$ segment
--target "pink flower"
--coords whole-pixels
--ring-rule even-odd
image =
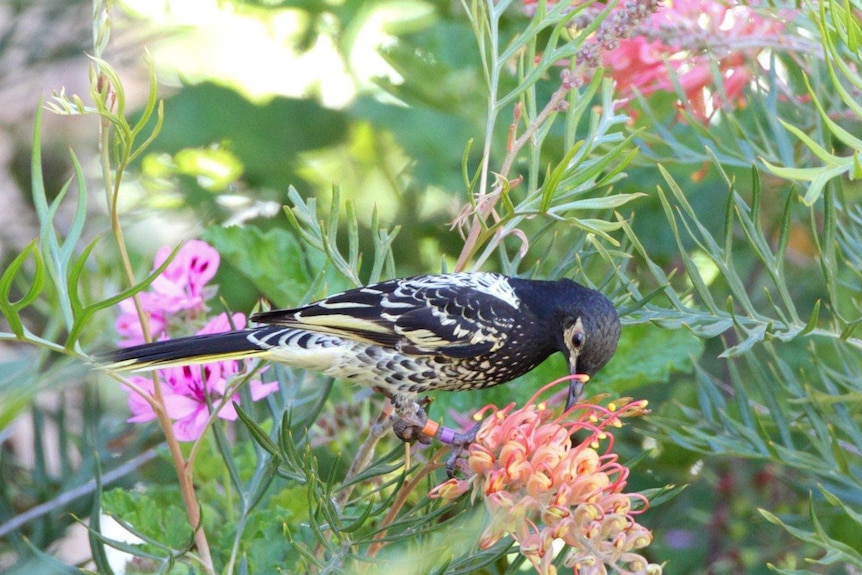
[[[159,306],[166,312],[173,313],[183,310],[204,311],[204,285],[216,275],[220,262],[220,255],[211,245],[199,240],[191,240],[184,244],[162,273],[151,285],[151,289],[160,296]],[[160,266],[171,254],[171,247],[165,246],[158,251],[154,259],[154,269]]]
[[[239,397],[236,393],[225,399],[229,383],[233,377],[241,371],[241,362],[234,360],[228,360],[199,365],[173,367],[159,370],[159,375],[162,379],[162,392],[165,409],[169,417],[175,421],[173,428],[177,439],[181,441],[193,441],[203,433],[210,418],[210,405],[217,410],[217,416],[226,420],[234,420],[238,417],[232,402],[239,402]],[[132,414],[128,422],[148,422],[156,417],[150,404],[138,394],[130,390],[128,404]],[[279,383],[265,383],[257,379],[249,382],[252,400],[257,401],[276,390]],[[218,333],[231,329],[227,314],[223,313],[211,320],[198,334]],[[152,377],[134,376],[129,380],[151,397],[154,393]],[[232,316],[234,327],[238,329],[245,327],[246,321],[244,314],[236,313]]]
[[[624,493],[629,471],[612,451],[613,437],[608,428],[621,426],[621,418],[644,414],[646,401],[630,401],[621,406],[577,405],[560,416],[537,400],[538,395],[569,378],[563,378],[543,388],[522,408],[515,409],[513,404],[501,410],[489,405],[484,411],[490,411],[468,450],[467,464],[473,475],[466,479],[451,479],[432,489],[431,496],[451,500],[472,489],[473,498],[482,497],[491,520],[480,538],[479,548],[486,549],[508,534],[518,541],[521,552],[541,575],[555,574],[553,544],[558,539],[565,543],[563,563],[578,573],[606,573],[608,565],[622,572],[658,574],[662,567],[649,562],[636,552],[651,543],[651,533],[635,521],[632,500],[647,503],[642,495]],[[584,438],[575,443],[572,439],[575,433]]]
[[[207,298],[205,284],[213,278],[219,267],[220,257],[217,251],[204,241],[192,240],[182,246],[174,258],[145,291],[138,294],[142,309],[149,319],[150,339],[158,339],[165,334],[171,317],[181,311],[189,312],[192,317],[206,310],[205,302]],[[122,338],[118,345],[125,347],[141,344],[145,341],[143,330],[132,298],[120,303],[121,314],[116,321],[115,326]],[[160,249],[155,256],[153,270],[157,269],[169,256],[172,250],[167,246]]]
[[[796,15],[793,11],[774,11],[767,15],[732,0],[725,2],[714,0],[665,0],[660,8],[628,31],[625,24],[636,14],[641,16],[650,3],[646,0],[629,0],[620,3],[600,28],[595,39],[602,49],[601,62],[615,82],[621,103],[626,104],[633,100],[636,92],[647,95],[657,92],[675,92],[677,84],[684,94],[688,108],[699,121],[707,122],[711,113],[709,102],[714,109],[745,104],[744,91],[760,68],[756,58],[764,48],[780,44],[785,21]],[[524,12],[529,15],[535,12],[535,0],[524,0]],[[716,74],[720,77],[722,89],[715,85]],[[587,52],[594,53],[595,47],[591,47]]]
[[[118,317],[115,323],[115,328],[122,338],[117,344],[122,347],[128,347],[145,343],[144,330],[135,306],[134,301],[130,298],[120,302],[119,306],[122,313]],[[150,336],[151,339],[158,339],[165,334],[168,323],[168,315],[162,310],[151,292],[141,292],[138,296],[143,310],[147,317]]]
[[[619,47],[604,53],[603,61],[617,84],[617,91],[623,99],[630,100],[636,90],[645,95],[658,91],[674,92],[674,76],[693,114],[702,122],[707,122],[709,113],[707,102],[711,99],[714,108],[744,103],[743,90],[752,80],[758,68],[757,55],[769,42],[778,38],[784,26],[780,18],[762,16],[749,7],[732,2],[720,3],[713,0],[672,0],[652,15],[646,26],[657,39],[648,39],[642,36],[621,40]],[[721,79],[726,101],[714,81],[713,65]]]

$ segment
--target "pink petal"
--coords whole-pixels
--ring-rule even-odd
[[[209,414],[205,406],[203,406],[186,417],[178,420],[173,427],[176,438],[180,441],[194,441],[202,434],[205,429]]]
[[[259,380],[254,380],[249,383],[252,400],[257,401],[276,391],[278,388],[278,382],[264,383]]]

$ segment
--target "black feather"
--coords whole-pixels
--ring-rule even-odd
[[[191,363],[197,358],[219,355],[231,355],[254,351],[259,351],[259,347],[249,340],[248,336],[253,332],[261,332],[261,329],[248,329],[223,333],[199,335],[161,341],[124,348],[120,348],[104,354],[97,355],[95,359],[101,363],[111,363],[120,364],[130,362],[134,365],[143,365],[153,363],[166,363],[186,359]]]

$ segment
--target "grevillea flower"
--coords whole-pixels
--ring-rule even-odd
[[[511,535],[519,544],[520,551],[542,575],[556,574],[554,559],[562,542],[563,564],[582,575],[607,573],[608,567],[624,573],[659,574],[662,566],[650,563],[638,552],[652,541],[651,533],[633,518],[647,507],[647,499],[638,493],[623,493],[629,471],[612,451],[614,438],[607,428],[621,427],[621,418],[644,414],[646,401],[627,401],[621,406],[577,405],[560,415],[536,398],[545,391],[569,378],[563,378],[544,387],[523,407],[517,408],[512,404],[501,410],[489,405],[480,414],[489,412],[468,450],[467,465],[471,476],[466,479],[450,479],[432,490],[431,495],[449,501],[470,490],[474,499],[481,497],[491,518],[479,541],[480,548],[487,549],[504,536]]]
[[[215,290],[205,285],[216,275],[220,260],[218,252],[207,243],[200,241],[190,241],[183,246],[161,275],[153,281],[148,290],[137,295],[148,318],[151,335],[159,339],[167,339],[171,323],[186,324],[206,311],[206,298]],[[217,409],[217,417],[227,420],[236,420],[237,414],[232,403],[240,399],[236,393],[226,397],[230,380],[244,369],[244,362],[229,360],[199,365],[172,367],[158,370],[164,407],[168,416],[175,422],[173,428],[176,438],[181,441],[191,441],[197,439],[205,429],[212,409]],[[129,388],[128,404],[132,414],[128,422],[148,422],[156,417],[150,402],[155,396],[152,376],[133,376],[128,379],[141,393]],[[143,331],[133,301],[129,299],[120,303],[121,314],[116,323],[117,329],[122,337],[121,345],[132,345],[144,342]],[[217,333],[245,327],[247,318],[239,312],[230,317],[224,312],[209,321],[197,334]],[[252,400],[257,401],[276,390],[278,383],[264,383],[257,378],[248,382]],[[154,269],[158,268],[171,253],[170,248],[161,248],[155,256]]]
[[[647,95],[657,92],[676,92],[678,86],[684,95],[688,108],[699,121],[709,121],[708,101],[716,109],[722,106],[744,105],[744,90],[753,80],[759,67],[757,57],[764,48],[782,45],[782,33],[786,22],[796,14],[792,11],[759,12],[751,7],[732,0],[725,2],[714,0],[664,0],[656,10],[656,0],[625,0],[619,3],[575,59],[592,67],[601,64],[614,80],[619,103],[626,104],[633,100],[636,92]],[[529,15],[535,12],[535,0],[524,0],[524,12]],[[721,87],[716,86],[715,79],[720,78]],[[581,0],[574,0],[571,4],[579,4]],[[548,5],[557,4],[549,0]]]
[[[696,118],[704,122],[708,120],[707,100],[711,98],[713,107],[744,105],[744,89],[753,79],[758,68],[757,56],[764,47],[777,43],[784,26],[782,15],[768,17],[739,2],[720,2],[713,0],[671,0],[654,13],[642,28],[648,29],[650,38],[642,35],[620,40],[618,48],[604,52],[602,62],[617,84],[617,93],[625,100],[632,99],[635,90],[645,95],[658,91],[674,92],[676,83],[685,95],[689,108]],[[721,80],[721,90],[715,84],[716,73]]]

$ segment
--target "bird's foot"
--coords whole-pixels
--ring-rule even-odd
[[[403,441],[409,443],[417,442],[428,445],[433,438],[456,448],[450,460],[456,461],[475,439],[481,423],[477,423],[465,432],[457,431],[439,424],[433,420],[429,419],[426,410],[432,401],[427,397],[421,398],[418,402],[407,396],[392,395],[390,400],[394,409],[393,418],[393,429],[397,437]]]
[[[422,444],[427,445],[431,443],[433,436],[429,436],[425,431],[427,424],[421,425],[409,422],[403,419],[398,419],[393,424],[393,431],[399,439],[406,443],[413,443],[417,441]]]
[[[446,462],[446,470],[448,478],[453,478],[460,473],[462,476],[470,473],[466,457],[468,454],[468,447],[474,442],[481,423],[478,422],[465,432],[456,432],[447,428],[441,428],[451,433],[451,439],[450,443],[453,447],[452,451]]]
[[[429,444],[434,436],[434,430],[438,424],[428,418],[426,409],[431,403],[430,397],[421,398],[418,402],[407,396],[394,395],[390,399],[394,408],[393,419],[393,430],[398,438],[407,443],[413,443],[417,441],[423,444]]]

